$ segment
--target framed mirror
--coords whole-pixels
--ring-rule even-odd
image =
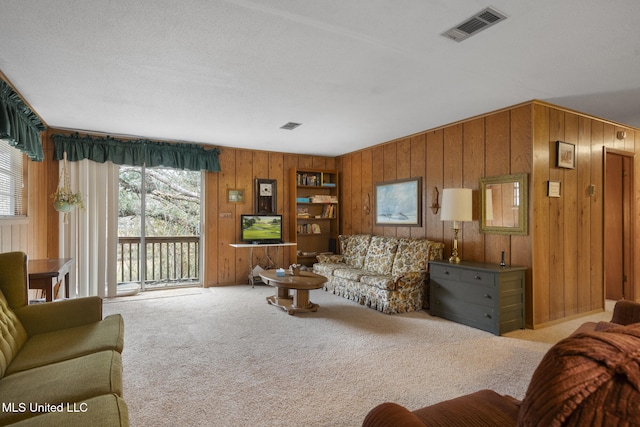
[[[516,174],[481,178],[480,183],[480,232],[487,233],[517,235],[528,235],[528,183],[527,174]]]

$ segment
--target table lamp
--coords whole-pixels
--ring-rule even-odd
[[[441,221],[453,221],[454,238],[451,257],[449,258],[449,262],[459,263],[461,260],[458,253],[458,243],[459,221],[472,221],[472,190],[465,188],[451,188],[443,190],[441,209]]]

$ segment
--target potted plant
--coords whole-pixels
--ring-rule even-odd
[[[81,193],[75,193],[71,192],[69,188],[60,187],[50,196],[54,201],[54,208],[59,212],[66,213],[75,207],[80,207],[78,208],[84,209],[84,203],[83,198]]]
[[[67,168],[67,160],[66,153],[65,151],[58,187],[51,197],[54,201],[53,207],[58,211],[65,214],[65,223],[67,223],[67,213],[71,211],[74,207],[78,207],[84,210],[84,202],[82,194],[79,192],[75,193],[71,191],[69,175]]]

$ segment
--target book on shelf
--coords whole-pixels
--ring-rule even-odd
[[[337,203],[338,201],[337,196],[331,195],[315,195],[310,198],[311,203]]]
[[[298,186],[322,186],[322,175],[319,173],[308,173],[300,172],[296,174],[296,181]]]
[[[320,225],[316,223],[308,223],[306,224],[299,224],[297,227],[297,233],[300,234],[321,234],[322,232]]]
[[[336,216],[336,206],[332,204],[328,204],[323,207],[323,211],[321,217],[324,218],[335,218]]]

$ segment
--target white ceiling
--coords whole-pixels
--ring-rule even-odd
[[[275,151],[323,155],[338,155],[533,99],[538,99],[640,128],[640,0],[179,0],[0,0],[0,69],[49,126],[134,136]],[[439,35],[490,5],[508,16],[506,20],[458,44]],[[288,121],[303,123],[294,131],[279,129]]]

